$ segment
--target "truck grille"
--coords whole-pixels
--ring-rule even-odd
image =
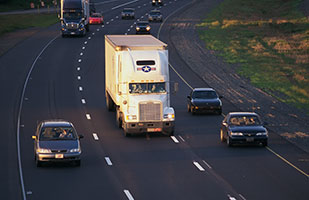
[[[159,102],[141,102],[139,105],[139,112],[140,116],[139,117],[140,121],[160,121],[161,119],[162,114],[161,113],[161,103]]]
[[[66,26],[67,29],[78,29],[79,25],[76,23],[67,23]]]

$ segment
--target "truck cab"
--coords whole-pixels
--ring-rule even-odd
[[[60,16],[61,24],[61,29],[62,35],[63,37],[69,35],[78,35],[82,36],[86,35],[86,31],[89,31],[89,4],[88,0],[61,0],[61,18]]]

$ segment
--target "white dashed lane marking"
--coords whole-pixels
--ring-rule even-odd
[[[79,87],[79,91],[83,91],[83,89],[80,85]]]
[[[129,191],[130,190],[124,190],[124,192],[129,200],[134,200],[134,198],[133,197]]]
[[[105,159],[108,165],[111,166],[112,166],[112,163],[109,157],[105,157]]]
[[[213,169],[212,168],[204,159],[203,162],[209,169]]]
[[[87,41],[85,41],[84,44],[87,44]]]
[[[94,140],[98,141],[99,139],[97,134],[95,133],[91,134],[93,135]]]
[[[77,79],[80,80],[81,80],[81,76],[77,76]]]
[[[171,136],[171,138],[175,143],[179,143],[179,142],[175,136]]]
[[[86,118],[89,120],[91,120],[91,118],[90,114],[86,114]]]
[[[85,46],[83,46],[82,48],[84,51],[85,47]]]
[[[77,71],[80,71],[80,67],[77,67]]]
[[[80,59],[78,60],[79,64],[82,60]]]
[[[185,141],[182,136],[179,135],[179,137],[184,143]]]
[[[80,56],[83,56],[83,53],[81,51]]]
[[[194,161],[193,160],[193,164],[201,171],[205,171],[205,170],[198,162]]]
[[[81,99],[82,104],[86,104],[86,100],[85,99]]]

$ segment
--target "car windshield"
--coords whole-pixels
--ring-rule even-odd
[[[76,134],[73,128],[71,127],[43,127],[40,134],[40,140],[46,140],[44,141],[51,140],[73,140],[77,139]]]
[[[77,20],[81,19],[82,13],[80,12],[64,12],[63,15],[64,13],[64,18],[67,20]]]
[[[165,83],[130,83],[129,86],[129,93],[132,94],[141,94],[158,93],[165,93],[166,91],[165,87]]]
[[[213,99],[218,98],[218,97],[215,91],[195,91],[194,93],[193,91],[192,98],[205,99]]]
[[[229,125],[230,124],[234,126],[252,126],[261,125],[261,122],[257,116],[247,115],[249,116],[240,115],[242,116],[232,116],[229,121]]]
[[[151,12],[150,15],[160,15],[162,13],[158,12]]]
[[[102,16],[99,14],[92,14],[91,17],[94,17],[97,18]]]
[[[137,26],[148,26],[150,24],[148,23],[138,23]]]

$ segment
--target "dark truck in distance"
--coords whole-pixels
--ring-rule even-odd
[[[86,35],[86,31],[89,31],[89,1],[87,0],[61,0],[61,11],[60,15],[61,27],[62,36],[77,35],[83,36]]]

